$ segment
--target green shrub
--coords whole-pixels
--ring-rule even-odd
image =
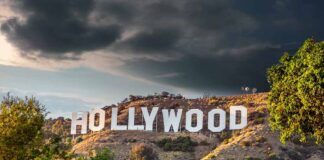
[[[157,155],[152,148],[147,145],[143,143],[139,143],[141,144],[137,144],[132,147],[130,154],[130,159],[133,160],[154,160],[158,159]]]
[[[104,148],[100,150],[96,150],[96,154],[95,156],[90,158],[92,160],[112,160],[114,159],[114,155],[112,151],[108,148]]]
[[[193,151],[193,147],[197,146],[198,145],[197,142],[192,141],[190,137],[189,136],[185,137],[181,136],[175,139],[167,138],[165,138],[155,143],[159,146],[159,147],[166,151],[179,151],[188,152]]]
[[[295,135],[298,136],[301,142],[306,142],[309,137],[315,139],[317,144],[322,142],[324,137],[324,67],[324,41],[317,42],[313,39],[307,39],[294,56],[290,56],[287,52],[281,58],[279,64],[275,65],[268,69],[267,75],[271,88],[269,95],[270,114],[269,123],[273,130],[279,130],[281,143],[284,143]]]
[[[64,159],[68,158],[74,155],[69,155],[66,150],[71,146],[65,144],[62,140],[62,137],[59,135],[52,134],[50,138],[46,140],[43,145],[39,148],[38,153],[38,155],[36,159],[46,160],[46,159],[50,160],[51,159]]]
[[[259,124],[263,124],[265,119],[264,117],[260,117],[256,119],[255,119],[253,123],[256,125]]]

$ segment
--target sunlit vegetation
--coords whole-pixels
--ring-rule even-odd
[[[0,110],[0,159],[31,159],[35,158],[43,153],[42,152],[45,147],[42,142],[42,128],[44,124],[45,120],[45,110],[43,106],[34,98],[27,98],[23,99],[12,97],[8,94],[1,103]]]
[[[324,134],[324,41],[317,42],[313,39],[307,39],[294,56],[286,53],[282,56],[278,64],[271,67],[267,72],[269,81],[271,85],[271,90],[269,94],[270,125],[273,130],[278,130],[280,133],[280,140],[284,143],[292,138],[297,136],[301,142],[305,142],[309,139],[315,139],[316,144],[323,142]]]

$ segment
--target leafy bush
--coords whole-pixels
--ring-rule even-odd
[[[257,125],[258,124],[263,124],[264,122],[264,121],[266,114],[258,111],[254,111],[256,112],[252,112],[249,116],[249,121],[253,121],[253,124]]]
[[[108,148],[104,148],[100,150],[98,150],[97,149],[96,154],[95,156],[90,158],[92,160],[112,160],[114,159],[114,155],[112,151]]]
[[[175,139],[167,138],[165,138],[157,142],[157,145],[161,148],[166,151],[176,151],[189,152],[194,150],[193,147],[198,145],[197,142],[192,141],[190,137],[188,136],[185,137],[181,136]]]
[[[62,137],[59,135],[57,135],[53,134],[41,147],[40,145],[37,155],[38,155],[36,159],[34,160],[38,160],[62,159],[66,159],[70,157],[68,156],[73,156],[75,155],[70,155],[65,151],[70,147],[62,142]]]
[[[266,118],[260,117],[256,119],[253,121],[253,124],[257,125],[258,124],[263,124],[265,119]]]
[[[38,153],[37,151],[42,143],[42,128],[44,124],[46,115],[44,107],[34,98],[27,98],[23,99],[12,97],[8,94],[8,96],[4,98],[0,105],[0,159],[32,159],[36,157]]]
[[[158,159],[157,155],[156,154],[153,150],[152,148],[147,145],[143,143],[139,143],[141,144],[137,144],[132,147],[130,154],[130,159],[133,160],[154,160]]]
[[[324,137],[324,41],[317,42],[313,39],[307,39],[299,49],[295,55],[291,56],[286,53],[281,57],[279,64],[273,66],[267,71],[268,80],[271,85],[271,90],[269,94],[270,116],[269,121],[270,125],[273,130],[279,130],[280,134],[280,140],[284,143],[289,140],[294,136],[298,136],[301,142],[306,142],[309,137],[315,139],[317,144],[322,142]]]

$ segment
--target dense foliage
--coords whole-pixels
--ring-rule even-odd
[[[268,71],[268,80],[271,85],[271,90],[269,94],[270,116],[269,121],[272,129],[280,131],[280,140],[284,143],[292,138],[299,138],[300,142],[305,142],[310,138],[316,140],[316,143],[322,143],[324,136],[324,41],[317,42],[313,39],[307,39],[294,56],[290,56],[287,52],[281,58],[279,64],[272,66]]]
[[[44,108],[38,101],[33,98],[29,98],[23,99],[15,98],[8,95],[8,96],[4,98],[0,106],[0,159],[32,159],[41,144],[42,136],[42,128],[44,124],[45,118]]]
[[[21,99],[17,97],[13,97],[8,94],[1,103],[0,108],[0,160],[5,159],[11,159],[15,160],[26,159],[45,160],[60,159],[72,159],[75,155],[68,153],[72,143],[68,141],[69,137],[64,136],[65,131],[63,127],[62,120],[58,119],[54,125],[49,125],[50,120],[45,120],[46,113],[44,107],[34,98],[29,98]]]
[[[188,136],[184,137],[180,136],[175,139],[167,138],[165,138],[157,142],[157,145],[161,148],[166,151],[178,151],[189,152],[194,150],[193,146],[194,147],[198,145],[197,142],[192,141],[190,137]]]
[[[114,159],[114,155],[112,151],[108,148],[102,148],[104,149],[98,150],[97,149],[96,154],[95,156],[90,158],[90,160],[112,160]]]

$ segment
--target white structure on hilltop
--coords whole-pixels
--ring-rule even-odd
[[[253,88],[251,89],[247,86],[242,86],[241,89],[243,92],[247,93],[251,91],[253,94],[257,92],[257,88]]]

